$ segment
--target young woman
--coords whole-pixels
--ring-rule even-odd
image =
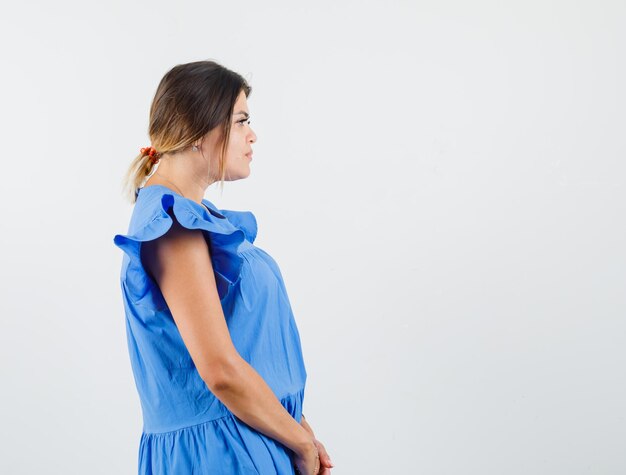
[[[208,186],[248,177],[256,135],[250,127],[247,99],[252,89],[240,75],[210,60],[174,66],[161,80],[150,109],[149,134],[152,146],[143,148],[129,168],[126,182],[133,208],[128,234],[114,236],[114,243],[125,252],[120,274],[130,358],[143,413],[143,429],[139,446],[139,474],[306,474],[330,474],[331,461],[322,443],[318,441],[302,413],[306,375],[299,334],[279,267],[270,255],[253,244],[257,234],[257,221],[252,212],[220,209],[203,197]]]

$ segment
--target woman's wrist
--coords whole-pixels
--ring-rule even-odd
[[[306,457],[308,454],[317,452],[317,447],[314,439],[309,432],[303,429],[304,433],[304,437],[291,448],[297,454],[302,457]]]
[[[308,431],[315,440],[315,435],[311,427],[305,419],[306,418],[302,417],[301,422],[301,426]]]

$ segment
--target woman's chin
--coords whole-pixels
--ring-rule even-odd
[[[236,173],[229,174],[227,173],[224,179],[226,181],[236,181],[242,179],[248,178],[250,174],[251,170],[249,168],[246,170],[239,171]]]

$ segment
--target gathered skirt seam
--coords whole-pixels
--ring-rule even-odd
[[[168,431],[158,432],[149,432],[143,431],[141,436],[153,436],[166,435],[171,434],[202,425],[207,424],[211,422],[215,422],[225,418],[228,418],[235,415],[231,413],[220,417],[201,422],[188,426]],[[303,392],[304,388],[303,388],[295,392],[286,394],[280,398],[281,401],[288,398],[295,396]]]
[[[164,435],[170,434],[178,432],[198,426],[207,424],[211,422],[215,422],[225,418],[228,418],[232,416],[232,414],[226,414],[226,415],[216,418],[201,422],[188,426],[183,427],[181,428],[168,431],[158,432],[149,432],[143,431],[143,436]]]

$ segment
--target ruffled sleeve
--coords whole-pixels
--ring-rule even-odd
[[[258,228],[257,225],[257,221],[253,213],[249,211],[240,211],[221,209],[223,210],[219,210],[233,225],[241,229],[245,234],[247,240],[252,244],[256,238]]]
[[[140,257],[141,243],[159,238],[166,233],[173,224],[172,213],[180,224],[189,229],[201,229],[208,243],[219,295],[221,301],[227,296],[231,287],[236,284],[240,277],[243,260],[239,252],[239,247],[246,237],[246,233],[238,227],[234,226],[226,219],[220,218],[210,213],[201,205],[178,195],[165,193],[157,198],[156,212],[148,213],[148,218],[137,224],[132,220],[129,233],[125,235],[119,234],[114,236],[114,244],[125,252],[127,257],[123,263],[121,279],[128,290],[129,296],[135,304],[161,307],[165,303],[156,284],[143,267]]]

